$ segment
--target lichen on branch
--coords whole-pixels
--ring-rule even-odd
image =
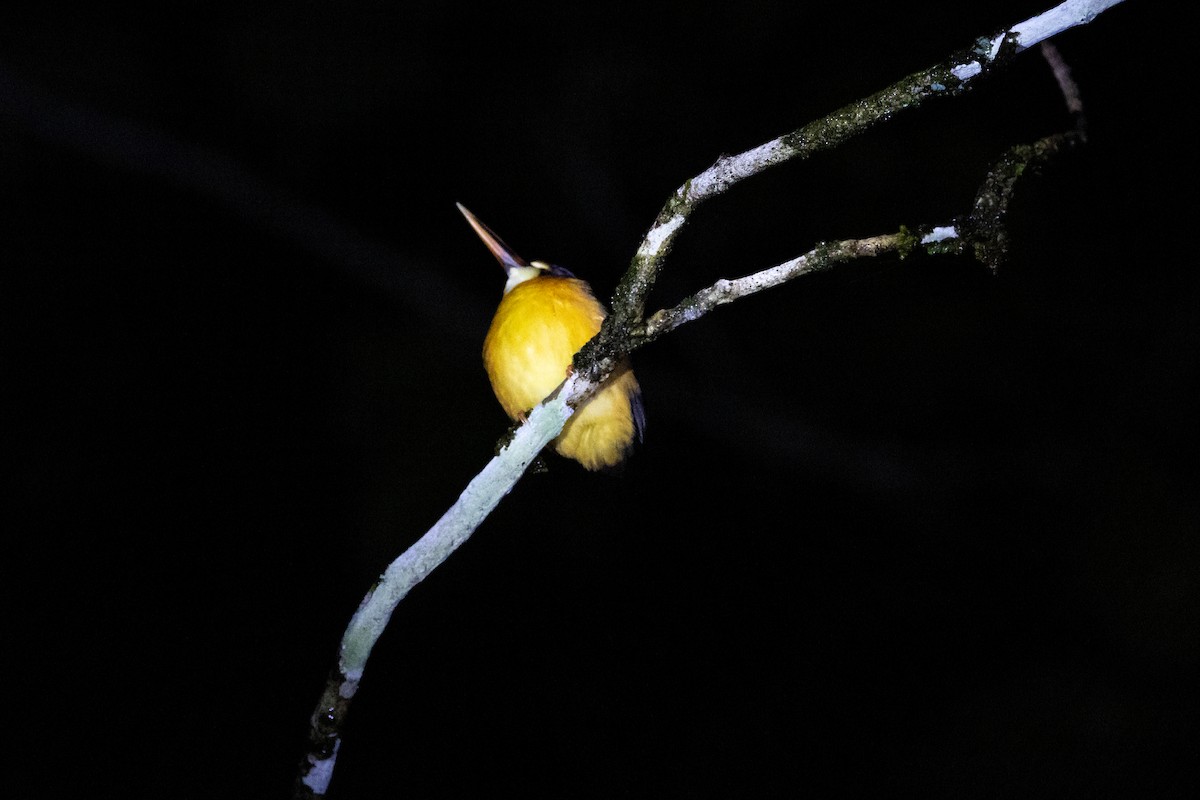
[[[575,357],[573,373],[518,426],[499,454],[474,478],[439,522],[393,562],[367,594],[344,633],[337,659],[310,722],[310,735],[294,786],[294,798],[323,798],[329,786],[339,750],[344,723],[370,653],[400,601],[474,532],[571,416],[629,352],[718,307],[802,276],[854,259],[889,254],[971,254],[993,269],[1003,259],[1007,239],[1002,223],[1019,177],[1085,141],[1082,103],[1068,69],[1052,48],[1043,48],[1075,122],[1072,130],[1010,149],[985,176],[972,208],[958,220],[865,238],[821,244],[794,259],[732,279],[722,279],[673,306],[645,317],[645,301],[673,244],[694,209],[739,182],[767,169],[835,146],[902,111],[936,98],[961,94],[1018,53],[1064,29],[1087,22],[1121,0],[1067,0],[1057,7],[992,36],[983,37],[938,65],[909,76],[863,100],[849,104],[822,119],[738,155],[722,156],[704,172],[684,182],[668,199],[642,241],[615,294],[612,311],[599,332]]]

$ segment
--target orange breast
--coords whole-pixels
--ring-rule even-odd
[[[485,368],[499,403],[512,420],[532,409],[563,381],[574,354],[598,331],[606,313],[585,282],[575,278],[543,275],[516,285],[503,297],[484,342],[483,355]],[[554,443],[559,454],[578,461],[589,471],[617,465],[623,460],[642,428],[640,389],[627,363],[610,377],[605,386],[574,414]]]

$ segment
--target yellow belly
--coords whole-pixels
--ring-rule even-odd
[[[485,340],[483,351],[484,364],[497,399],[512,420],[532,409],[563,381],[575,353],[598,331],[606,313],[582,280],[548,275],[521,282],[504,295]],[[623,460],[640,431],[640,388],[627,362],[611,376],[602,389],[572,416],[553,445],[559,454],[577,461],[590,471],[614,466]]]

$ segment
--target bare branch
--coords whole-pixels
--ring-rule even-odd
[[[675,240],[696,207],[739,182],[769,168],[832,148],[906,109],[917,107],[932,98],[954,96],[969,90],[983,77],[1018,53],[1066,29],[1085,23],[1122,0],[1068,0],[1048,11],[1017,24],[993,36],[978,38],[971,46],[939,64],[909,76],[863,100],[849,104],[826,117],[742,153],[719,158],[711,167],[682,184],[667,202],[643,240],[615,295],[609,322],[601,332],[595,346],[603,348],[629,324],[641,321],[645,308],[645,298]]]
[[[559,434],[572,413],[601,385],[626,353],[722,305],[853,258],[891,253],[905,255],[919,247],[932,254],[971,252],[994,268],[1005,249],[1001,222],[1015,183],[1022,172],[1083,141],[1082,128],[1010,150],[990,172],[967,219],[954,224],[821,245],[799,257],[738,279],[722,280],[643,322],[645,299],[674,240],[696,206],[742,180],[775,165],[833,147],[899,111],[934,97],[960,94],[995,66],[1056,32],[1087,21],[1121,0],[1070,0],[997,36],[981,38],[969,49],[805,127],[736,156],[722,156],[713,166],[682,185],[664,206],[617,289],[611,313],[599,333],[574,358],[575,371],[516,430],[505,447],[466,488],[440,521],[389,566],[362,602],[343,636],[338,659],[311,720],[309,747],[300,766],[293,796],[300,798],[324,797],[332,777],[344,721],[371,651],[401,599],[466,540],[520,478],[541,450]],[[1054,54],[1047,56],[1071,109],[1082,123],[1082,106],[1068,72]]]
[[[685,299],[672,308],[658,311],[645,322],[634,329],[635,346],[639,347],[652,341],[688,322],[698,319],[717,307],[782,284],[803,275],[823,270],[851,259],[875,256],[892,252],[903,252],[917,241],[904,230],[896,233],[820,245],[806,254],[761,271],[736,279],[723,279]]]
[[[1123,0],[1067,0],[1045,12],[1013,26],[1010,30],[1014,36],[1017,52],[1022,51],[1073,27],[1089,23],[1099,14],[1120,3]]]

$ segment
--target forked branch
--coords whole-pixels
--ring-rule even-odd
[[[587,400],[627,353],[724,304],[821,269],[864,256],[955,253],[972,255],[994,269],[1003,258],[1006,241],[1002,222],[1019,176],[1084,141],[1082,102],[1066,67],[1052,48],[1043,48],[1075,121],[1074,129],[1008,151],[987,174],[972,208],[960,218],[941,225],[907,229],[868,238],[823,244],[796,258],[740,278],[719,281],[674,306],[644,318],[645,300],[673,243],[695,208],[741,181],[771,167],[830,148],[905,109],[915,107],[932,98],[961,94],[1020,52],[1068,28],[1088,22],[1121,0],[1068,0],[1053,9],[994,35],[982,37],[949,59],[791,133],[735,156],[725,156],[674,191],[644,238],[613,299],[613,309],[598,335],[574,357],[575,371],[515,431],[509,444],[475,477],[440,521],[388,567],[360,604],[343,636],[338,656],[310,722],[309,741],[295,785],[295,798],[324,797],[333,773],[346,717],[371,651],[401,599],[466,540],[520,478],[539,452],[559,434],[576,407]]]

